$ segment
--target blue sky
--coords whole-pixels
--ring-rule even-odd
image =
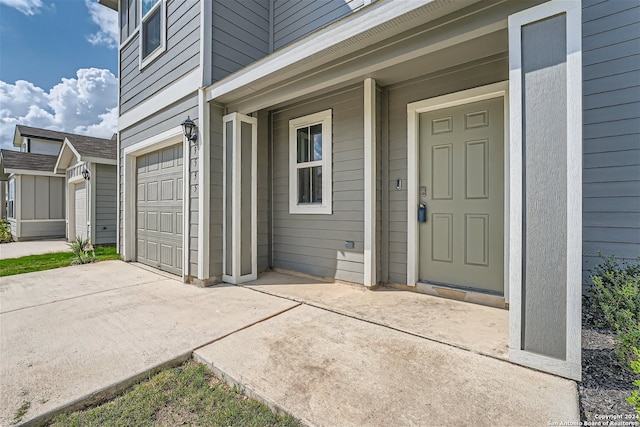
[[[117,13],[90,0],[0,0],[0,148],[9,148],[15,123],[58,130],[108,137],[114,132],[117,122]]]

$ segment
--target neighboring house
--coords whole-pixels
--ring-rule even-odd
[[[89,240],[91,244],[116,244],[117,168],[117,143],[115,135],[112,140],[78,135],[67,135],[61,148],[55,164],[55,171],[66,175],[66,196],[67,240],[72,241],[78,237]]]
[[[0,174],[6,175],[7,185],[7,217],[14,240],[29,240],[65,237],[65,202],[64,175],[55,173],[54,169],[59,149],[66,134],[59,132],[17,125],[12,144],[21,151],[0,150]]]
[[[323,1],[265,0],[241,1],[101,0],[102,4],[119,11],[120,49],[118,247],[125,260],[137,260],[179,275],[185,282],[245,282],[270,267],[373,286],[382,284],[510,306],[510,360],[578,380],[581,374],[581,286],[600,251],[630,260],[640,253],[640,4],[636,1],[327,0]],[[189,115],[198,125],[196,138],[185,138],[181,125]]]
[[[16,125],[13,143],[21,151],[0,150],[0,176],[7,184],[7,217],[14,240],[30,240],[67,237],[71,242],[78,235],[89,239],[92,244],[112,244],[116,242],[117,170],[117,147],[116,134],[112,140]]]

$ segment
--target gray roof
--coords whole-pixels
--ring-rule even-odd
[[[41,154],[27,153],[2,149],[4,150],[0,150],[0,159],[4,168],[7,169],[18,169],[49,172],[53,172],[58,156]]]
[[[117,156],[117,141],[114,139],[107,139],[78,135],[67,134],[66,137],[75,150],[79,153],[81,157],[91,157],[116,160]]]
[[[16,125],[16,128],[19,134],[24,137],[31,137],[45,139],[60,141],[63,141],[65,137],[69,135],[68,133],[38,128],[31,127],[22,125]]]

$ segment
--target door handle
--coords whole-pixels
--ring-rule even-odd
[[[427,210],[426,205],[425,203],[421,203],[419,204],[418,213],[418,222],[423,222],[421,223],[427,222]]]

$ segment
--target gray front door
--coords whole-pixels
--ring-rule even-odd
[[[137,261],[177,275],[182,273],[183,200],[183,152],[181,143],[173,146],[141,156],[137,158],[137,200],[136,204],[137,216],[137,229],[136,243]]]
[[[456,285],[503,293],[504,289],[504,159],[504,133],[503,98],[496,98],[420,114],[420,181],[421,201],[427,205],[427,221],[419,225],[420,240],[420,279],[427,282]]]

